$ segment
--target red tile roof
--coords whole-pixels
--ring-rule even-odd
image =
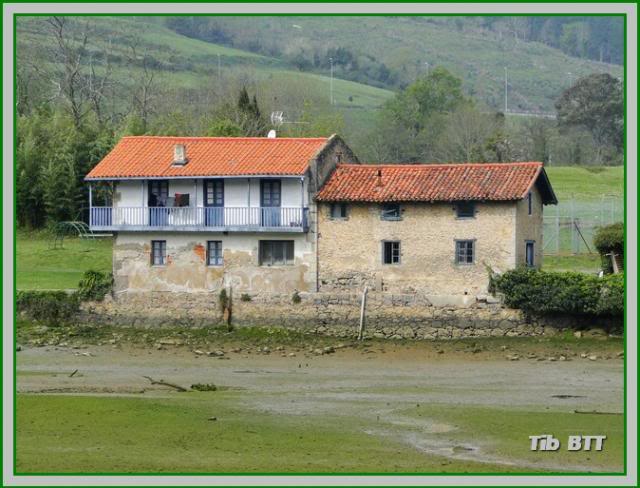
[[[122,138],[107,156],[90,171],[86,179],[97,179],[149,177],[167,177],[267,175],[301,175],[305,173],[311,160],[328,142],[329,138],[264,138],[196,137],[130,136]],[[185,144],[188,163],[183,166],[172,166],[174,155],[174,147],[178,144]]]
[[[557,203],[542,164],[538,162],[522,162],[517,163],[450,164],[376,165],[339,164],[315,198],[319,201],[376,202],[405,202],[416,201],[429,202],[438,201],[489,200],[505,201],[522,199],[542,175],[543,200],[547,203]]]

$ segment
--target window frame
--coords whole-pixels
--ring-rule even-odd
[[[206,263],[207,267],[218,267],[223,266],[224,262],[223,257],[223,249],[221,240],[206,240]],[[213,244],[217,244],[219,247],[218,251],[218,255],[216,256],[214,252],[213,256],[211,246]],[[216,257],[219,262],[212,263],[211,260],[212,257]]]
[[[380,220],[385,221],[402,221],[402,207],[400,203],[392,202],[388,202],[381,205],[380,214]],[[386,214],[390,211],[389,207],[397,207],[397,216],[390,216]]]
[[[330,204],[329,209],[329,220],[348,220],[348,204],[343,202],[335,202]],[[334,209],[339,206],[340,211],[338,216],[334,215]]]
[[[454,261],[455,265],[460,266],[470,266],[476,264],[476,239],[454,239],[455,246],[454,249]],[[460,261],[460,252],[459,247],[462,243],[471,244],[471,263],[465,259],[465,261]]]
[[[402,262],[402,248],[400,240],[384,240],[380,242],[382,247],[381,258],[381,265],[386,266],[400,265]],[[390,245],[390,262],[386,262],[386,251],[387,245]],[[397,261],[395,262],[393,261],[394,257],[394,251],[393,246],[397,243]]]
[[[163,267],[167,265],[167,255],[166,240],[151,240],[151,251],[150,262],[151,266],[156,267]],[[159,249],[162,263],[156,263],[156,258],[157,254],[156,253],[157,250],[155,245],[159,245]]]
[[[295,240],[259,240],[258,261],[259,266],[269,267],[280,266],[292,266],[295,262]],[[275,251],[274,244],[282,244],[282,263],[274,259]],[[270,262],[266,262],[266,251],[270,246]],[[290,250],[290,260],[288,256]]]
[[[525,266],[529,268],[535,268],[535,240],[525,240]],[[528,249],[530,245],[531,247],[531,263],[529,263],[528,256]]]
[[[467,201],[462,201],[456,202],[455,208],[456,214],[456,219],[465,220],[472,219],[476,219],[477,207],[476,202],[472,200]],[[471,208],[471,215],[461,215],[460,209],[464,205],[469,205]]]

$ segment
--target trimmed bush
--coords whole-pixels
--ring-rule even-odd
[[[594,237],[594,244],[599,253],[602,255],[613,252],[617,254],[623,254],[624,250],[624,226],[622,222],[618,222],[607,226],[601,227],[598,229]]]
[[[624,275],[608,276],[604,278],[581,273],[569,272],[546,272],[524,267],[491,277],[491,289],[503,293],[506,306],[520,309],[532,315],[561,314],[611,316],[622,316],[624,312]]]
[[[111,292],[113,283],[113,275],[110,273],[105,273],[97,271],[89,270],[84,273],[83,277],[79,283],[78,294],[80,300],[89,300],[102,301],[107,294]]]
[[[77,293],[69,294],[63,291],[18,291],[16,298],[16,310],[31,319],[52,326],[63,324],[71,320],[78,310],[79,302]]]
[[[594,237],[594,244],[601,257],[603,270],[608,273],[613,273],[613,268],[610,257],[605,255],[613,252],[613,253],[624,256],[624,226],[622,222],[617,223],[602,227],[598,229]]]

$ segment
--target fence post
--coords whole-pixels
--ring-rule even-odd
[[[365,285],[362,296],[361,304],[360,317],[360,321],[358,335],[358,339],[360,342],[363,338],[364,329],[365,325],[365,314],[366,300],[368,289],[369,288]]]

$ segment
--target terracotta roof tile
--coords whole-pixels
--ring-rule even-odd
[[[522,199],[544,171],[542,163],[536,162],[512,163],[452,164],[375,165],[339,164],[315,198],[319,201],[384,202],[486,200],[508,201]],[[545,203],[556,203],[550,184],[545,194]]]
[[[328,138],[253,138],[132,136],[122,138],[107,156],[90,171],[86,178],[93,179],[147,177],[215,176],[270,175],[301,175],[306,172],[309,162],[328,143]],[[188,163],[183,166],[172,166],[175,144],[185,144]]]

